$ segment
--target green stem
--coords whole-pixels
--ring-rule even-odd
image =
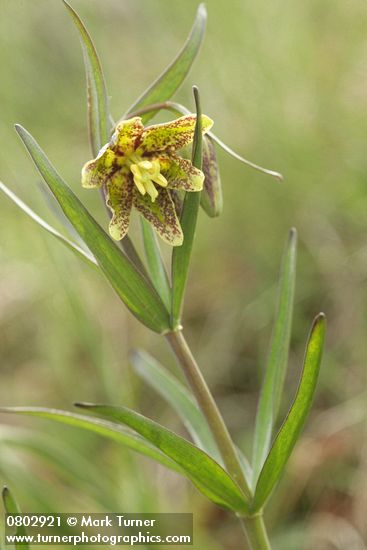
[[[202,374],[181,331],[179,330],[167,333],[166,337],[172,348],[183,370],[189,384],[204,415],[212,432],[226,468],[250,501],[252,497],[251,491],[243,473],[237,452],[226,425]]]
[[[252,494],[243,472],[236,449],[228,430],[214,399],[183,335],[179,329],[166,334],[166,337],[178,360],[200,407],[207,421],[222,457],[225,465],[229,473],[238,484],[250,502],[252,498]],[[267,535],[265,525],[263,521],[262,514],[257,514],[253,516],[238,516],[245,532],[251,550],[270,550],[270,544]]]
[[[247,538],[249,545],[252,550],[271,550],[270,543],[266,531],[265,525],[263,519],[262,514],[257,514],[257,515],[246,517],[239,517]]]

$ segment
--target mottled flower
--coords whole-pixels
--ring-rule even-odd
[[[183,241],[182,231],[170,190],[202,191],[204,176],[202,171],[194,167],[190,161],[179,156],[176,152],[193,141],[196,121],[196,115],[187,115],[168,123],[160,124],[144,127],[140,116],[122,121],[118,124],[110,142],[101,149],[96,159],[85,163],[82,172],[82,186],[88,188],[103,188],[106,196],[106,204],[113,214],[108,228],[111,235],[116,240],[122,239],[128,231],[132,207],[136,208],[153,226],[162,239],[169,244],[175,246],[181,245]],[[211,119],[202,114],[202,129],[204,133],[210,129],[213,123]]]

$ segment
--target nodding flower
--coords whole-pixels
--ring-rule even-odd
[[[167,123],[144,127],[140,116],[119,122],[110,141],[100,151],[96,158],[86,163],[82,170],[82,185],[86,188],[103,188],[106,198],[106,203],[112,214],[109,226],[109,232],[114,239],[121,240],[128,231],[131,213],[133,207],[151,223],[161,238],[167,243],[173,246],[180,246],[184,240],[182,231],[170,190],[182,190],[190,192],[202,191],[205,173],[191,165],[191,161],[178,155],[177,151],[193,141],[197,115],[187,115]],[[212,127],[214,121],[202,114],[202,134]]]

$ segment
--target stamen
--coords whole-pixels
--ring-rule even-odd
[[[151,197],[151,201],[154,202],[158,195],[158,192],[156,188],[151,180],[147,178],[144,182],[145,187],[146,191],[150,196]]]
[[[159,193],[154,183],[162,187],[167,187],[168,183],[167,179],[160,173],[160,164],[158,159],[151,160],[143,159],[135,154],[130,156],[130,168],[133,175],[134,182],[137,188],[142,195],[148,194],[154,203]]]
[[[146,195],[146,190],[143,183],[142,179],[142,175],[137,164],[133,164],[130,166],[131,172],[132,170],[134,182],[139,191],[142,195]]]
[[[153,181],[162,187],[167,187],[168,183],[167,179],[161,174],[160,173],[151,178]]]
[[[153,164],[149,161],[145,160],[138,163],[139,167],[140,167],[145,170],[151,170],[153,166]]]

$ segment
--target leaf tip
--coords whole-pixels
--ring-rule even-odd
[[[314,325],[325,324],[326,322],[326,316],[324,312],[320,312],[315,318],[314,321]]]
[[[72,7],[67,0],[62,0],[63,3],[67,10],[68,9],[70,11],[74,11]]]
[[[80,408],[88,408],[91,404],[84,402],[75,402],[74,401],[73,406]]]
[[[23,142],[25,142],[26,138],[29,137],[29,133],[28,132],[23,126],[19,124],[15,124],[14,126],[15,130]]]
[[[292,227],[289,232],[289,243],[291,244],[295,244],[296,240],[297,242],[298,234],[297,229],[294,227]]]
[[[310,333],[310,339],[316,334],[318,333],[322,346],[324,340],[326,329],[326,317],[325,313],[321,312],[314,318],[312,325]]]
[[[7,498],[9,496],[10,492],[7,486],[3,486],[2,492],[2,496],[3,500]]]
[[[197,122],[201,122],[200,117],[201,113],[201,109],[200,96],[199,89],[197,85],[193,85],[192,87],[197,115]]]
[[[134,366],[136,362],[136,361],[140,359],[141,355],[141,351],[138,349],[133,349],[129,352],[128,356],[129,362],[131,362]]]
[[[74,406],[78,408],[87,409],[89,409],[97,407],[99,405],[93,404],[95,403],[85,402],[74,402]]]
[[[200,3],[198,7],[197,13],[204,18],[207,18],[207,11],[205,3]]]

